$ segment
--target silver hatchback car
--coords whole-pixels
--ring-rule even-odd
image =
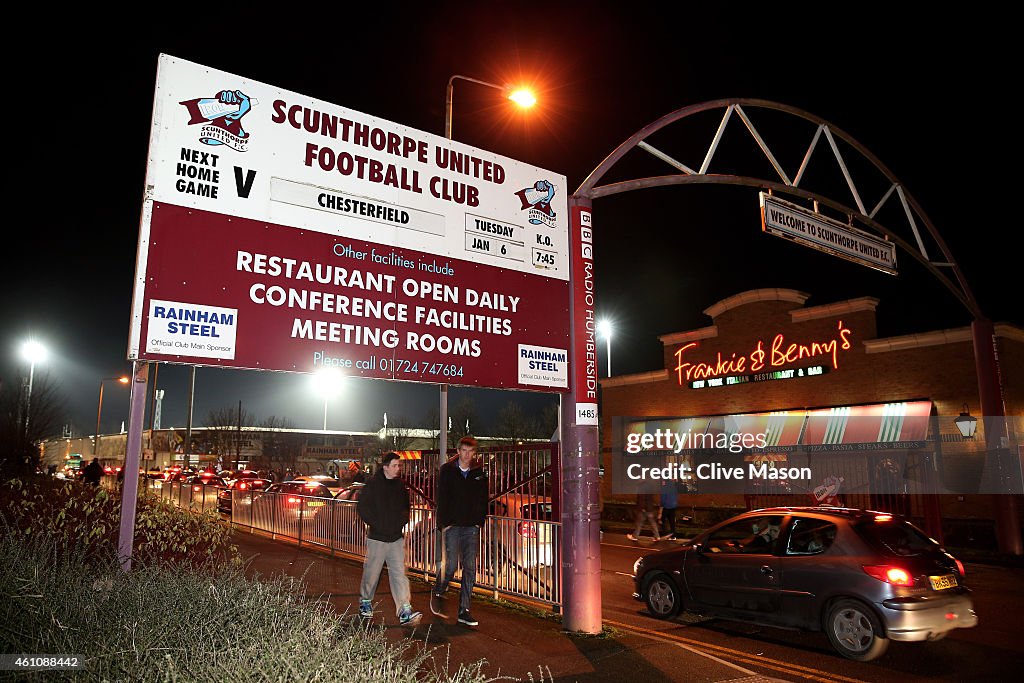
[[[899,516],[867,510],[819,507],[751,510],[719,524],[678,548],[641,557],[634,565],[635,598],[645,601],[652,616],[667,619],[683,610],[762,624],[826,632],[833,647],[846,658],[867,662],[884,654],[890,641],[937,641],[956,628],[974,627],[978,621],[965,585],[963,565],[909,522]]]

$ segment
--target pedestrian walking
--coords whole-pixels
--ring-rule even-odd
[[[457,458],[443,465],[438,476],[437,505],[438,528],[442,535],[443,556],[436,583],[431,595],[430,608],[435,615],[445,617],[443,610],[444,596],[459,564],[462,570],[460,599],[457,621],[468,626],[477,626],[478,622],[470,613],[471,600],[475,579],[481,528],[484,524],[487,512],[488,484],[487,474],[481,466],[474,463],[477,450],[477,440],[467,435],[459,441]]]
[[[368,619],[373,617],[372,601],[378,585],[382,568],[386,563],[391,592],[400,623],[404,625],[416,625],[423,614],[412,609],[410,586],[405,570],[403,530],[409,520],[410,505],[408,493],[401,477],[401,460],[397,453],[389,452],[383,456],[381,470],[367,482],[357,502],[357,513],[369,528],[367,536],[367,552],[360,587],[360,617]]]
[[[644,521],[648,521],[652,529],[653,539],[656,543],[661,540],[655,516],[655,510],[658,498],[657,494],[639,493],[637,495],[635,518],[635,528],[633,534],[627,534],[628,539],[634,541],[638,540]]]
[[[661,529],[663,538],[670,540],[676,540],[676,510],[678,506],[678,489],[675,480],[663,480],[660,496],[660,502],[662,510],[662,525]]]
[[[93,458],[89,465],[84,468],[82,476],[85,483],[94,486],[98,486],[103,473],[103,469],[99,462],[98,458]]]

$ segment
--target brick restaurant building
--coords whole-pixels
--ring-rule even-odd
[[[711,319],[711,326],[660,336],[664,349],[664,368],[649,372],[602,379],[602,462],[610,473],[615,442],[612,425],[615,417],[643,418],[769,414],[858,416],[861,426],[879,420],[872,427],[879,443],[855,429],[823,443],[842,443],[865,451],[855,456],[804,449],[803,458],[847,458],[847,486],[838,495],[844,505],[870,507],[888,506],[917,519],[931,534],[943,536],[950,545],[994,547],[995,496],[976,492],[992,490],[992,458],[987,455],[981,419],[975,439],[963,439],[954,421],[966,405],[979,418],[978,386],[970,327],[922,332],[906,336],[878,338],[876,323],[877,299],[865,297],[816,306],[804,306],[810,295],[785,288],[746,291],[718,302],[704,311]],[[1020,461],[1024,420],[1024,328],[996,323],[995,333],[1010,440],[1010,459]],[[805,486],[763,492],[783,495],[754,496],[690,493],[680,498],[681,507],[746,507],[779,504],[814,504],[817,500]],[[883,497],[858,494],[858,489],[877,491],[886,470],[898,466],[903,480],[886,484],[901,495]],[[605,477],[601,485],[605,502],[629,502],[633,496],[612,493],[612,477]],[[789,462],[797,461],[808,434],[790,437]],[[940,496],[916,495],[923,469]],[[902,433],[882,437],[893,414]],[[708,422],[688,421],[699,429]]]

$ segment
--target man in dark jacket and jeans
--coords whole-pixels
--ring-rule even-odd
[[[391,592],[395,603],[400,623],[404,625],[414,625],[419,622],[422,614],[412,610],[410,587],[405,571],[403,529],[408,522],[410,506],[408,493],[400,477],[401,461],[397,453],[389,452],[383,456],[381,470],[367,482],[360,494],[357,504],[357,511],[361,519],[368,525],[367,552],[360,587],[360,616],[368,619],[373,617],[372,600],[375,594],[383,564],[387,564]]]
[[[472,627],[479,624],[469,613],[474,584],[481,529],[484,525],[487,512],[488,488],[487,473],[479,466],[474,466],[473,461],[477,451],[477,441],[468,435],[459,441],[458,458],[443,465],[439,473],[436,499],[438,528],[443,535],[444,560],[431,596],[430,606],[433,613],[444,618],[442,602],[449,583],[453,579],[458,563],[462,568],[461,587],[458,622]]]

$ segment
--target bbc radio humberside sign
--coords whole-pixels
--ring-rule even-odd
[[[549,171],[255,81],[164,55],[159,62],[130,330],[129,359],[299,372],[335,367],[352,376],[550,391],[566,391],[569,371],[568,273],[569,269],[566,179]]]

